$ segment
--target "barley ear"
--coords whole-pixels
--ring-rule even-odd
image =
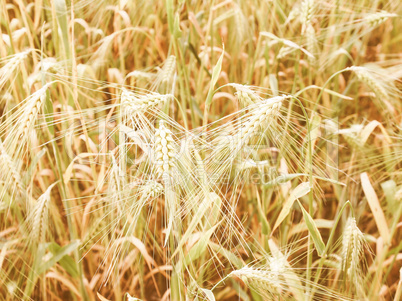
[[[341,255],[342,259],[342,270],[349,278],[354,284],[358,284],[360,274],[361,270],[361,265],[360,261],[363,254],[363,248],[364,238],[363,234],[357,226],[356,221],[354,217],[350,217],[347,221],[343,234]]]
[[[158,176],[162,178],[165,194],[165,199],[167,211],[167,233],[165,243],[166,244],[173,227],[177,205],[176,195],[174,188],[173,178],[175,170],[175,148],[173,136],[171,131],[167,129],[163,121],[160,121],[159,126],[155,131],[154,144],[154,152],[155,160],[154,162],[156,170]]]
[[[48,220],[49,218],[49,210],[48,212],[51,197],[50,196],[52,188],[58,183],[56,182],[49,186],[45,192],[38,199],[33,209],[31,217],[32,226],[32,230],[30,234],[31,236],[31,241],[34,243],[38,243],[45,242],[47,235],[49,232]]]

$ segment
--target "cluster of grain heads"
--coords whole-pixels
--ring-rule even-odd
[[[286,1],[138,1],[116,0],[38,1],[0,0],[1,31],[0,42],[0,207],[0,247],[0,299],[73,299],[87,301],[100,300],[224,300],[240,298],[246,300],[336,300],[336,296],[324,291],[332,289],[360,299],[373,272],[378,280],[367,299],[376,300],[381,291],[396,292],[395,300],[400,300],[402,283],[396,279],[395,266],[400,258],[398,239],[400,224],[397,213],[402,197],[400,178],[401,149],[394,130],[400,125],[400,72],[398,25],[398,1],[322,1],[308,0]],[[359,230],[354,219],[343,219],[343,200],[350,198],[353,204],[366,204],[362,192],[351,179],[362,167],[377,181],[389,181],[383,190],[386,199],[369,212],[363,206],[356,212],[362,221],[373,215],[375,219]],[[368,232],[367,239],[384,240],[383,251],[366,271],[361,264],[367,257],[362,232]],[[339,114],[328,141],[322,134],[321,120],[335,116],[334,112]],[[283,247],[294,245],[298,250],[285,259],[276,253],[271,240]],[[330,177],[319,177],[327,161],[337,165]],[[345,230],[338,250],[333,243],[341,225]],[[82,258],[76,238],[82,238],[87,255]],[[213,286],[229,273],[232,278],[226,285]],[[380,220],[376,214],[386,202],[388,206]],[[103,287],[100,279],[110,277],[114,280]],[[376,184],[369,192],[373,195],[380,190]],[[235,96],[227,94],[227,89],[235,90]],[[365,66],[344,68],[353,64]]]

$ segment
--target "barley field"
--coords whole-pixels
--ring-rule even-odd
[[[138,0],[0,0],[0,300],[144,301],[239,300],[245,301],[380,300],[402,300],[402,3],[398,0]]]

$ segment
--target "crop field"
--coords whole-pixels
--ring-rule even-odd
[[[0,301],[136,301],[225,301],[402,300],[402,1],[395,0],[0,0]]]

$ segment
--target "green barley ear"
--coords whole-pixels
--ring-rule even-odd
[[[176,57],[172,55],[171,55],[164,61],[163,66],[159,71],[156,78],[155,82],[153,85],[154,89],[152,89],[158,91],[161,93],[174,93],[174,87],[176,80]]]
[[[110,170],[110,182],[108,186],[109,189],[108,194],[109,199],[110,198],[111,202],[113,205],[113,207],[117,208],[118,211],[122,210],[121,205],[121,199],[125,198],[124,197],[123,194],[125,186],[125,178],[122,171],[117,163],[117,161],[115,157],[112,152],[110,152],[111,160],[112,162]]]
[[[50,185],[45,192],[38,198],[36,203],[33,208],[32,212],[28,220],[31,224],[30,238],[30,242],[36,244],[40,243],[45,242],[49,232],[49,208],[51,196],[51,191],[57,182]]]
[[[278,61],[280,59],[286,58],[285,57],[295,51],[296,49],[289,46],[284,46],[282,47],[281,47],[278,53],[277,57]]]
[[[145,185],[144,184],[141,190],[142,198],[156,198],[163,194],[164,188],[163,190],[163,185],[153,180],[149,180]]]
[[[46,98],[46,94],[48,87],[53,83],[48,83],[25,99],[19,108],[15,110],[9,118],[0,125],[0,133],[3,134],[7,133],[7,134],[3,141],[2,148],[3,148],[2,153],[3,158],[11,164],[7,157],[11,158],[15,163],[25,150],[26,145],[30,140],[30,132],[34,129],[36,121]],[[13,174],[13,179],[18,178],[16,174]]]
[[[314,14],[316,8],[316,4],[314,0],[304,0],[301,5],[301,14],[302,30],[302,34],[304,34],[308,26],[311,25],[311,21]]]
[[[346,226],[343,233],[341,254],[342,262],[342,270],[346,275],[347,277],[356,287],[360,285],[361,275],[362,270],[361,259],[363,257],[364,247],[364,235],[357,226],[355,217],[349,217],[347,221]]]
[[[262,133],[267,133],[267,136],[272,137],[281,125],[277,124],[281,114],[282,101],[291,97],[286,95],[277,96],[262,100],[249,106],[242,110],[245,114],[241,115],[234,119],[233,123],[225,125],[225,135],[216,135],[212,141],[213,147],[210,158],[207,164],[207,170],[213,174],[218,178],[229,175],[234,165],[236,159],[241,154],[244,147],[248,145],[251,140],[258,139],[257,144],[263,143],[260,138]]]
[[[387,85],[381,77],[377,76],[366,67],[352,66],[348,69],[354,72],[359,80],[367,85],[375,94],[379,103],[383,103],[389,111],[392,115],[395,111],[395,109],[391,103],[392,101],[390,96],[386,89]]]
[[[285,25],[292,21],[295,20],[299,21],[298,20],[300,19],[301,13],[300,5],[299,5],[295,4],[297,5],[292,6],[292,8],[289,13],[286,19]]]
[[[249,23],[242,10],[240,6],[238,4],[233,8],[234,32],[232,33],[236,34],[235,38],[233,39],[235,43],[234,44],[234,49],[240,49],[242,41],[243,42],[246,38],[247,40],[247,35],[249,31]]]
[[[235,97],[236,95],[241,105],[245,107],[252,104],[262,100],[262,99],[256,92],[252,90],[250,86],[232,83],[227,85],[234,87],[236,90]]]
[[[262,102],[250,107],[253,111],[253,115],[251,115],[240,130],[240,133],[239,133],[241,144],[246,144],[252,136],[258,132],[261,128],[263,129],[267,128],[270,123],[275,119],[279,113],[283,100],[287,99],[290,97],[285,95],[286,96],[280,96],[274,97],[267,99]]]
[[[27,51],[17,53],[14,55],[1,60],[0,63],[1,63],[5,62],[4,66],[0,68],[0,90],[1,90],[6,82],[16,76],[19,67],[24,60],[26,60],[30,52],[32,52],[31,50],[27,50]]]
[[[154,150],[155,156],[155,162],[158,176],[161,176],[165,175],[170,176],[172,175],[172,171],[175,165],[175,148],[172,133],[169,129],[165,126],[163,121],[161,121],[159,127],[155,132]]]
[[[25,193],[25,189],[22,180],[21,176],[17,167],[17,166],[13,160],[8,154],[2,143],[1,138],[0,140],[0,167],[1,173],[3,178],[5,178],[4,182],[8,184],[8,178],[7,180],[8,175],[10,175],[12,180],[11,185],[8,185],[8,187],[13,193],[16,188],[18,192],[23,194]]]
[[[58,75],[62,74],[62,67],[61,63],[56,60],[55,58],[51,57],[47,58],[43,58],[40,62],[35,68],[35,71],[30,75],[29,76],[27,80],[28,82],[28,86],[30,89],[37,83],[41,83],[42,80],[44,75],[47,76]]]
[[[162,179],[165,192],[165,199],[167,211],[167,233],[165,243],[166,244],[173,227],[174,221],[176,217],[177,205],[176,193],[173,186],[174,186],[173,180],[176,169],[176,161],[175,157],[176,153],[174,141],[172,133],[165,125],[163,121],[160,121],[159,126],[156,130],[154,136],[154,161],[157,177],[161,177]]]
[[[35,122],[44,103],[46,98],[46,94],[48,87],[53,83],[51,82],[45,85],[31,95],[25,99],[20,109],[16,110],[13,117],[11,117],[9,122],[2,124],[6,126],[13,122],[16,123],[11,125],[13,129],[13,135],[10,135],[3,141],[8,142],[8,139],[22,138],[26,139],[28,135],[30,130],[34,127]]]
[[[161,104],[163,104],[173,99],[175,97],[171,94],[161,94],[154,92],[149,93],[144,95],[134,93],[124,88],[121,97],[121,102],[124,109],[126,115],[131,115],[145,112],[154,108]]]
[[[314,57],[310,57],[309,55],[308,60],[309,62],[312,67],[315,67],[317,63],[316,57],[318,48],[315,30],[313,26],[310,24],[308,24],[306,30],[307,47],[307,51],[314,55]]]
[[[280,295],[283,291],[285,287],[284,280],[280,279],[285,275],[286,267],[284,262],[276,261],[270,258],[269,261],[269,266],[265,268],[257,268],[246,266],[238,270],[231,272],[230,275],[232,277],[234,276],[240,278],[247,286],[270,299],[276,295]]]
[[[380,25],[389,19],[390,18],[399,16],[397,14],[389,13],[386,11],[382,10],[382,11],[370,14],[364,17],[364,21],[371,27],[376,27]]]

